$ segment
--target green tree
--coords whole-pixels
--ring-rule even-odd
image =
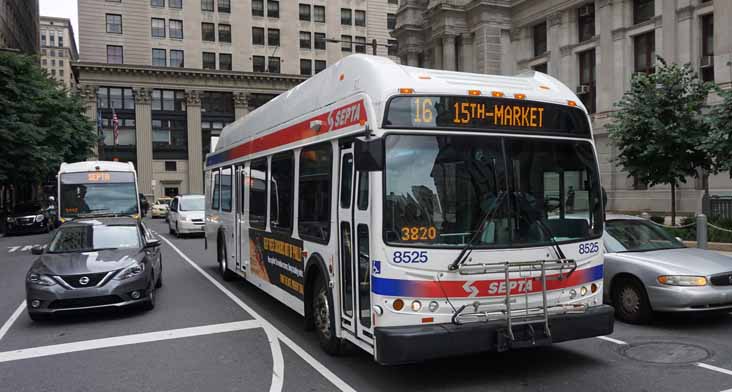
[[[36,58],[20,54],[0,52],[0,184],[10,184],[20,187],[31,184],[38,184],[55,175],[61,163],[83,160],[89,156],[97,138],[94,126],[84,115],[84,108],[78,96],[63,89],[38,66]]]
[[[722,100],[719,103],[712,105],[708,113],[705,115],[706,123],[709,129],[709,134],[701,149],[709,154],[713,162],[712,169],[712,173],[729,172],[732,179],[732,89],[723,90],[716,86],[716,91]]]
[[[698,168],[709,170],[711,166],[709,155],[697,147],[703,144],[708,133],[701,115],[701,110],[705,103],[709,88],[688,65],[668,64],[659,56],[655,73],[649,74],[637,73],[632,77],[630,89],[615,106],[617,110],[612,114],[613,122],[608,126],[610,136],[620,152],[616,160],[630,175],[651,186],[658,184],[667,184],[671,185],[672,221],[675,225],[676,207],[675,192],[678,185],[686,182],[686,178],[698,176]]]

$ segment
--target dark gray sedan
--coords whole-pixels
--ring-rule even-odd
[[[33,253],[39,255],[26,275],[27,309],[32,320],[39,320],[58,312],[109,307],[119,307],[138,304],[149,310],[155,306],[155,289],[162,285],[162,262],[159,239],[154,238],[141,222],[131,218],[97,218],[66,223],[55,232],[46,249],[35,247]]]
[[[664,229],[644,219],[628,216],[609,216],[606,222],[604,241],[606,246],[605,261],[605,299],[616,308],[616,316],[621,320],[632,323],[647,323],[652,317],[653,311],[677,312],[728,311],[732,309],[732,258],[713,251],[687,247]]]

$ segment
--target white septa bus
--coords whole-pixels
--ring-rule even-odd
[[[62,163],[57,177],[58,185],[58,207],[59,218],[61,222],[78,218],[86,218],[96,216],[132,216],[140,219],[140,203],[136,171],[132,162],[98,161],[83,161],[72,163]]]
[[[380,364],[399,364],[444,356],[542,345],[608,334],[613,330],[613,308],[602,303],[603,277],[603,205],[596,151],[586,110],[574,94],[560,82],[540,72],[510,77],[430,70],[398,65],[387,59],[363,55],[351,55],[224,129],[215,151],[206,159],[206,246],[215,246],[218,264],[225,279],[239,275],[304,316],[306,326],[314,328],[324,350],[334,353],[345,339],[372,354]]]

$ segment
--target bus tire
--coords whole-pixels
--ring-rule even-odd
[[[336,355],[340,354],[341,348],[341,339],[336,336],[335,327],[334,315],[332,311],[333,307],[333,302],[331,294],[329,293],[321,275],[315,279],[312,301],[313,319],[315,329],[320,345],[324,351],[331,355]]]
[[[612,299],[615,310],[616,317],[625,322],[633,324],[646,324],[650,322],[652,318],[652,309],[646,292],[641,282],[635,277],[626,276],[619,279],[612,285]]]
[[[222,241],[219,237],[218,245],[219,251],[217,252],[218,258],[219,269],[221,276],[224,281],[230,281],[235,280],[236,276],[228,267],[226,263],[227,257],[227,252],[225,244],[224,245]]]

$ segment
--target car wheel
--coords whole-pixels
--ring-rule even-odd
[[[162,263],[162,257],[160,260],[160,268],[159,272],[155,286],[156,289],[161,288],[163,284],[162,277],[163,272]]]
[[[341,350],[341,339],[337,338],[335,332],[335,324],[333,311],[333,301],[327,289],[322,277],[317,277],[315,282],[314,293],[312,300],[313,321],[315,329],[320,345],[328,354],[335,355],[339,354]]]
[[[176,221],[175,230],[175,235],[177,238],[181,238],[181,233],[180,233],[178,224]]]
[[[652,311],[647,294],[641,282],[633,278],[626,278],[616,283],[612,293],[616,317],[623,321],[634,324],[644,324],[650,322],[652,315]]]
[[[169,232],[169,234],[174,234],[174,231],[171,225],[170,226],[170,222],[168,222]],[[167,223],[167,220],[166,221]]]
[[[143,309],[147,311],[153,310],[155,307],[155,290],[154,288],[149,291],[147,302],[146,300],[143,305]]]
[[[223,280],[226,281],[231,281],[235,279],[236,275],[232,271],[228,269],[226,262],[227,257],[227,253],[225,245],[219,245],[220,249],[218,253],[219,260],[218,261],[219,265],[219,269]]]

